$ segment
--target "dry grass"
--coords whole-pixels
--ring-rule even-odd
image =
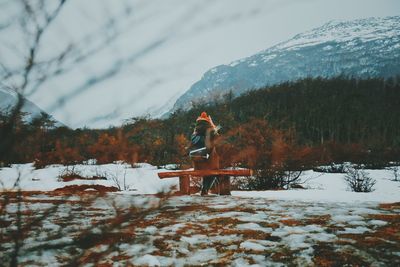
[[[295,220],[296,219],[287,218],[289,219],[280,220],[280,223],[284,224],[282,225],[291,226],[303,226],[305,225],[303,221]]]
[[[53,190],[56,192],[70,193],[74,193],[87,192],[86,190],[92,190],[96,191],[100,193],[111,192],[115,192],[119,191],[117,187],[110,186],[96,185],[70,185],[60,188]]]
[[[225,226],[223,227],[232,226],[239,224],[241,221],[236,218],[228,217],[218,217],[220,218],[215,218],[204,221],[211,227],[216,228],[214,227],[218,227]]]
[[[400,207],[400,202],[395,202],[397,203],[384,203],[379,205],[380,208],[390,210],[398,209],[399,211]]]
[[[382,262],[391,266],[400,266],[400,257],[395,255],[400,251],[400,214],[373,214],[368,216],[370,219],[386,221],[386,225],[378,227],[373,232],[369,232],[362,234],[341,234],[338,236],[352,241],[350,245],[360,251],[367,253],[370,257],[374,258],[378,262]],[[385,206],[390,208],[396,205]]]
[[[68,182],[76,180],[108,180],[106,179],[108,178],[99,176],[85,177],[81,176],[77,174],[72,174],[68,175],[63,175],[60,177],[61,181],[66,182]]]
[[[294,251],[285,247],[281,249],[271,253],[270,257],[273,261],[282,263],[286,265],[287,266],[295,266],[294,262],[296,258],[296,255],[294,255],[298,252],[296,250]]]
[[[316,266],[326,267],[341,266],[370,266],[370,264],[361,257],[355,253],[351,250],[347,249],[340,249],[336,248],[335,244],[323,243],[319,243],[313,247],[314,251],[314,255],[313,261]]]
[[[318,225],[327,225],[329,222],[331,218],[331,215],[327,214],[329,215],[315,216],[311,216],[311,217],[304,220],[304,224],[307,225],[313,224]]]

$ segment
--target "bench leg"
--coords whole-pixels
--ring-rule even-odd
[[[190,177],[186,175],[184,176],[180,176],[179,179],[179,184],[180,188],[179,189],[181,194],[186,195],[190,195]]]
[[[221,176],[220,179],[219,185],[219,189],[220,195],[231,195],[230,184],[230,177],[228,176]]]

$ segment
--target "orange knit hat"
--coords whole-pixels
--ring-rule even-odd
[[[214,128],[216,127],[213,122],[210,116],[209,115],[208,116],[206,112],[202,112],[200,116],[196,119],[196,122],[202,120],[206,121]]]
[[[198,121],[203,120],[209,122],[210,122],[210,119],[206,112],[202,112],[200,116],[195,120]]]

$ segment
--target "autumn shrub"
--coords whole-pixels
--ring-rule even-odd
[[[241,184],[234,185],[239,189],[250,190],[283,189],[289,188],[291,184],[298,182],[303,166],[301,163],[302,156],[309,155],[311,150],[307,149],[297,149],[293,142],[293,134],[290,130],[286,131],[275,129],[265,120],[253,119],[225,133],[219,142],[218,150],[221,156],[222,167],[245,167],[253,169],[255,176],[244,179],[240,179]]]
[[[267,169],[257,170],[254,176],[247,179],[243,179],[242,183],[239,187],[239,189],[250,190],[283,190],[295,187],[300,183],[300,178],[303,171],[287,171],[280,169],[269,168]]]

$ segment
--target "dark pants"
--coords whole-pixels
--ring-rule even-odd
[[[204,194],[208,194],[208,192],[213,184],[214,181],[214,185],[215,184],[214,180],[218,178],[215,176],[205,176],[204,178],[203,176],[203,181],[201,194],[204,195]]]

